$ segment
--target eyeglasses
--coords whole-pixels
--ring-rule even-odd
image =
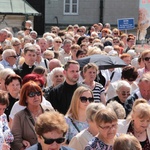
[[[15,56],[8,56],[10,57],[17,58],[17,56],[13,55]]]
[[[18,44],[14,44],[13,46],[17,46],[21,45],[19,42]]]
[[[121,93],[123,96],[127,96],[125,95],[129,96],[131,94],[127,92],[128,93],[123,92]]]
[[[94,101],[94,98],[92,97],[86,98],[88,97],[82,96],[81,95],[80,99],[82,103],[85,103],[89,100],[90,103]]]
[[[60,41],[54,41],[57,43],[63,43]]]
[[[150,59],[150,57],[145,57],[144,59],[145,61],[149,61]]]
[[[99,125],[100,128],[104,130],[111,130],[112,128],[116,129],[118,125],[117,124],[113,124],[115,125],[103,127]]]
[[[41,96],[41,92],[39,91],[37,92],[31,92],[27,95],[30,97],[35,97],[35,95],[40,96]]]
[[[43,136],[40,136],[44,139],[44,143],[47,144],[51,144],[55,142],[58,144],[60,144],[64,142],[65,140],[65,138],[63,137],[55,139],[48,139]]]

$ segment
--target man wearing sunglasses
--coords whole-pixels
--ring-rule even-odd
[[[16,65],[17,55],[15,51],[16,50],[10,49],[8,49],[6,50],[2,53],[2,61],[0,61],[0,65],[1,63],[4,67],[5,68],[15,69],[16,67],[15,63]]]
[[[38,143],[26,149],[27,150],[51,150],[49,149],[56,150],[74,150],[68,147],[66,147],[61,145],[65,142],[65,138],[64,137],[67,131],[68,127],[68,126],[63,115],[59,113],[54,111],[49,111],[51,112],[46,112],[39,116],[37,119],[35,126],[35,132],[37,133]]]

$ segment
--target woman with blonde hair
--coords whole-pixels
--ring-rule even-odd
[[[140,99],[136,100],[132,108],[132,110],[127,119],[125,120],[119,120],[118,125],[119,123],[118,129],[118,133],[131,133],[137,138],[140,143],[142,147],[142,150],[146,150],[149,149],[150,145],[150,125],[149,127],[150,121],[150,106],[147,102],[147,101],[143,99]]]
[[[136,139],[133,135],[127,134],[123,134],[121,135],[115,139],[114,145],[113,146],[113,150],[142,150],[142,148],[138,140],[137,141],[137,137]]]
[[[66,135],[67,143],[68,144],[73,137],[78,133],[84,129],[88,127],[88,124],[86,120],[86,109],[89,104],[90,103],[94,101],[93,93],[92,92],[89,88],[83,86],[79,86],[75,91],[72,98],[70,106],[67,113],[66,114],[66,120],[69,126],[69,127],[68,131]]]

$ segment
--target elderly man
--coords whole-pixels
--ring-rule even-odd
[[[144,74],[143,74],[142,78],[140,80],[138,85],[139,89],[135,91],[132,95],[128,97],[124,105],[126,111],[126,115],[127,115],[131,112],[134,101],[136,101],[136,99],[141,98],[142,98],[146,99],[149,104],[150,102],[150,74],[149,72]]]
[[[16,51],[12,49],[8,49],[4,51],[2,55],[2,59],[4,60],[0,61],[0,65],[1,64],[5,67],[3,68],[8,68],[15,69],[16,67],[15,62],[16,64],[17,56]]]
[[[0,32],[0,41],[1,43],[5,41],[5,40],[8,36],[8,33],[6,29],[1,29]]]
[[[66,39],[65,41],[64,39],[63,46],[63,51],[62,49],[59,53],[59,59],[63,65],[67,62],[65,62],[65,57],[67,57],[71,56],[71,51],[72,41],[68,39]]]

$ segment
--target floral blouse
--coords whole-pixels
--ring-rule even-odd
[[[87,146],[86,145],[85,150],[112,150],[112,146],[108,145],[107,145],[101,141],[99,141],[101,140],[97,138],[99,137],[96,137],[92,138],[91,142],[90,140]]]
[[[5,141],[7,144],[11,144],[9,143],[13,142],[14,138],[12,134],[8,125],[7,118],[6,114],[4,114],[0,116],[0,149],[2,149],[2,146]]]
[[[66,137],[65,137],[68,142],[69,143],[72,138],[81,131],[87,128],[88,127],[88,123],[86,122],[81,122],[77,120],[73,120],[73,121],[76,126],[76,127],[74,126],[70,118],[68,117],[65,118],[67,123],[69,127],[69,128],[66,134]],[[78,130],[76,129],[77,126]]]

